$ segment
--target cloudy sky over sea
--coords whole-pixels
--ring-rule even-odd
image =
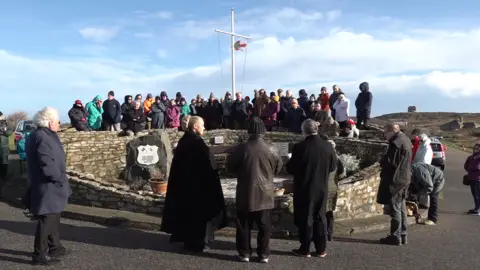
[[[98,94],[105,96],[109,90],[114,90],[120,102],[125,94],[150,93],[157,95],[165,89],[172,98],[179,90],[190,99],[199,93],[207,97],[210,91],[221,97],[230,87],[230,72],[229,37],[215,34],[214,29],[230,30],[230,7],[236,7],[236,32],[253,37],[245,52],[237,52],[237,90],[251,96],[255,88],[265,88],[269,92],[281,88],[290,88],[296,92],[301,88],[317,95],[321,86],[337,84],[353,99],[358,95],[358,83],[369,81],[374,98],[373,114],[378,115],[390,112],[406,111],[408,105],[416,105],[420,111],[442,111],[477,112],[480,95],[480,2],[469,0],[415,0],[393,1],[371,0],[285,0],[203,1],[183,0],[171,1],[135,0],[68,1],[52,0],[19,0],[0,2],[0,111],[7,113],[21,109],[32,113],[45,106],[58,107],[63,119],[76,98],[86,103]]]

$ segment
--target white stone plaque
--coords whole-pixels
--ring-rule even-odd
[[[153,165],[159,162],[158,149],[158,147],[154,145],[142,145],[137,148],[138,152],[137,159],[138,164],[147,165]]]
[[[282,157],[287,157],[289,153],[289,143],[277,142],[272,144],[277,148],[277,149],[279,153]]]
[[[222,136],[215,136],[214,139],[214,144],[223,144],[224,142],[224,137]]]

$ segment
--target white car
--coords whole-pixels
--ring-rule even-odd
[[[31,120],[20,120],[14,130],[14,137],[15,147],[19,141],[22,140],[26,132],[31,132],[36,129],[36,127]]]

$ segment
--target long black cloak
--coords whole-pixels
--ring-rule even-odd
[[[312,135],[307,137],[304,141],[294,145],[292,152],[292,156],[286,167],[288,172],[294,176],[294,193],[293,197],[294,211],[294,221],[297,226],[301,227],[307,224],[312,224],[314,220],[325,216],[328,193],[328,184],[329,174],[337,169],[337,156],[333,147],[330,143],[316,135]]]
[[[227,223],[224,198],[219,176],[214,158],[208,147],[200,136],[193,132],[185,132],[184,136],[180,139],[175,150],[170,172],[162,222],[161,231],[174,235],[176,241],[196,241],[202,239],[213,240],[213,234],[207,232],[226,227]]]

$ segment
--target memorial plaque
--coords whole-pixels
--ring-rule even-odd
[[[222,136],[215,136],[214,139],[214,144],[223,144],[224,142],[224,137]]]
[[[146,165],[153,165],[159,162],[158,150],[158,146],[154,145],[142,145],[137,147],[138,154],[137,157],[137,161],[139,164]]]
[[[279,153],[282,157],[287,157],[289,153],[289,143],[277,142],[276,143],[272,143],[277,149]]]

